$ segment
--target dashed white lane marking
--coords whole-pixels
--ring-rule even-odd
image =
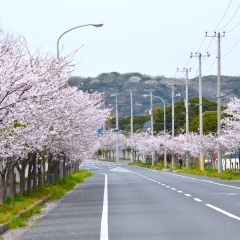
[[[211,181],[210,180],[198,179],[191,177],[189,177],[181,175],[170,173],[162,172],[160,173],[172,175],[179,177],[186,178],[198,181],[206,182],[217,185],[222,186],[223,186],[236,189],[240,189],[240,187],[230,186],[232,185],[223,184]]]
[[[237,220],[240,220],[240,218],[230,213],[225,211],[210,204],[204,204],[207,206],[217,211],[221,212],[221,213],[226,215]]]
[[[107,174],[103,174],[105,175],[105,183],[104,190],[103,205],[102,216],[101,223],[101,227],[100,240],[108,240],[108,191]]]
[[[120,172],[129,172],[127,173],[132,172],[124,168],[118,167],[115,168],[109,169],[109,171]]]
[[[193,198],[194,200],[198,202],[202,202],[203,201],[197,198]]]
[[[101,231],[101,236],[100,240],[108,240],[108,198],[106,201],[104,200],[105,203],[103,203],[103,212],[105,212],[106,213],[102,214]],[[128,170],[123,168],[118,167],[109,170],[115,171],[124,170],[124,172],[130,172],[140,176],[146,179],[159,184],[168,188],[170,188],[170,186],[168,186],[159,182],[142,175]],[[207,206],[228,216],[237,220],[240,220],[240,217],[234,215],[228,212],[214,206],[210,204],[204,204]],[[237,189],[240,189],[239,187],[236,187],[228,185],[216,183],[211,181],[198,179],[190,177],[182,176],[176,174],[172,174],[172,175],[188,178],[194,180],[207,182],[218,185],[225,186]],[[202,200],[197,198],[193,198],[194,200],[198,202],[202,202]],[[193,196],[189,194],[184,194],[185,196],[189,197]],[[106,187],[107,176],[105,173],[106,178],[105,179],[105,185]],[[105,194],[105,190],[107,189],[105,186],[104,193],[104,199],[105,199],[105,195],[108,193]],[[183,193],[183,191],[177,190],[177,192],[182,193]],[[171,188],[172,190],[176,190],[175,188]],[[106,208],[106,204],[107,202],[107,206]],[[170,173],[165,173],[168,174]],[[104,221],[102,220],[105,219]],[[103,232],[102,230],[103,228]]]

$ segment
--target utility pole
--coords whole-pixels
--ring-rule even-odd
[[[153,136],[153,98],[152,91],[153,93],[154,89],[145,90],[144,88],[144,91],[146,91],[150,92],[150,105],[151,111],[150,109],[151,113],[151,136]],[[152,153],[152,164],[154,167],[154,153]]]
[[[136,89],[132,90],[134,89],[127,89],[129,90],[126,90],[130,92],[131,106],[131,120],[130,124],[131,128],[130,136],[131,140],[130,138],[131,148],[131,153],[130,158],[131,156],[131,162],[133,162],[133,152],[132,143],[133,127],[133,104],[132,93],[133,91],[137,91]]]
[[[221,37],[226,37],[225,36],[225,32],[224,31],[222,36],[221,35],[219,31],[217,36],[215,31],[214,36],[207,36],[207,31],[206,33],[206,37],[217,37],[218,40],[218,57],[217,55],[218,61],[218,69],[217,86],[217,100],[218,98],[217,105],[217,129],[218,139],[220,139],[221,133],[221,127],[220,123],[221,119],[221,60],[221,56],[220,47]],[[221,173],[222,171],[222,155],[220,147],[218,142],[218,173]]]
[[[104,105],[104,110],[106,107],[106,97],[107,96],[103,95]],[[106,122],[105,120],[103,127],[103,131],[105,134],[106,130]]]
[[[173,80],[167,84],[172,87],[172,138],[174,138],[175,132],[174,133],[175,124],[174,117],[175,119],[174,112],[175,112],[174,109],[174,100],[175,96],[174,92],[175,88],[175,79]],[[172,168],[174,168],[174,151],[172,154]]]
[[[207,54],[208,55],[203,55],[200,53],[199,53],[194,56],[193,57],[193,53],[191,53],[190,58],[194,57],[198,57],[199,59],[199,125],[200,143],[200,170],[203,171],[204,171],[204,163],[202,151],[202,146],[203,128],[203,124],[202,107],[202,88],[201,67],[201,58],[204,57],[209,57],[210,55],[208,51]]]
[[[116,162],[120,161],[119,160],[119,143],[118,134],[119,130],[118,115],[118,94],[116,91],[115,95],[116,99],[116,130],[115,128],[116,136]],[[113,94],[112,96],[114,96]]]
[[[186,94],[185,101],[186,117],[186,134],[187,140],[188,142],[189,128],[189,108],[188,93],[188,73],[191,72],[191,67],[190,69],[186,68],[187,69],[183,68],[183,71],[181,71],[186,73]],[[189,165],[189,157],[187,152],[186,154],[186,166],[188,169]],[[178,69],[177,70],[178,72]]]

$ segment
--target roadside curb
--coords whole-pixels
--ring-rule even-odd
[[[32,210],[34,207],[45,203],[49,200],[50,196],[51,195],[47,196],[44,198],[36,202],[30,206],[25,210],[22,211],[13,217],[17,218],[21,216],[21,215]],[[0,225],[0,235],[9,230],[9,222],[1,224]]]

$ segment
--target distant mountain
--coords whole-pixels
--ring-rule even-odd
[[[116,92],[120,93],[118,97],[119,116],[130,116],[130,94],[129,89],[135,89],[138,91],[133,92],[133,103],[134,115],[143,115],[146,111],[150,109],[150,97],[143,97],[143,95],[149,95],[149,92],[144,90],[154,89],[153,95],[163,98],[168,106],[172,104],[172,88],[167,84],[173,81],[175,86],[175,101],[184,101],[185,95],[186,83],[186,79],[176,80],[162,76],[151,76],[138,73],[135,72],[122,74],[115,72],[103,73],[93,78],[85,78],[77,76],[71,77],[68,82],[70,86],[74,86],[84,91],[93,92],[101,92],[105,94],[105,106],[108,107],[113,108],[113,116],[115,113],[115,97],[113,96]],[[233,97],[239,96],[240,84],[240,77],[221,76],[221,92],[223,105],[225,104]],[[217,101],[216,94],[217,96],[217,76],[210,75],[202,78],[202,82],[203,96],[211,101]],[[188,94],[189,99],[198,96],[198,89],[199,87],[198,78],[189,79],[189,96]],[[153,97],[153,109],[157,106],[163,106],[161,100]]]

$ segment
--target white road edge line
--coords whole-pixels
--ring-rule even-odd
[[[235,219],[240,220],[240,217],[238,217],[221,209],[214,206],[210,204],[204,204],[207,206],[214,209],[215,210],[220,212],[230,217]]]
[[[100,240],[108,240],[108,191],[107,174],[103,173],[105,176],[105,184],[104,189],[103,204],[102,217],[101,221],[101,225]]]

